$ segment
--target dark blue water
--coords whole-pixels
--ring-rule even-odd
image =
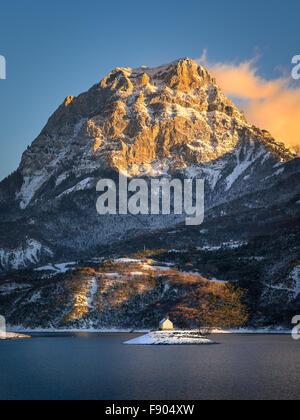
[[[300,341],[296,342],[289,336],[225,335],[214,337],[220,344],[211,346],[128,346],[121,343],[137,335],[123,334],[41,334],[30,340],[21,340],[0,342],[0,400],[27,399],[69,399],[109,399],[113,400],[132,399],[158,400],[163,399],[197,399],[300,399]]]

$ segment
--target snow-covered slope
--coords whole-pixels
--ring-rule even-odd
[[[164,174],[183,169],[187,171],[200,165],[212,178],[209,182],[213,188],[228,165],[232,164],[231,172],[226,176],[225,187],[227,192],[241,175],[258,160],[263,164],[270,160],[274,163],[291,160],[293,153],[273,140],[269,133],[259,130],[247,122],[243,115],[222,92],[214,79],[207,70],[189,59],[185,59],[153,69],[143,67],[138,69],[117,68],[98,84],[85,93],[76,98],[68,97],[51,118],[39,136],[24,154],[19,170],[23,178],[23,184],[15,194],[21,209],[25,209],[44,196],[51,178],[55,178],[53,199],[76,191],[93,188],[93,176],[87,176],[99,170],[110,169],[125,172],[130,176],[147,175],[152,176]]]
[[[96,185],[100,178],[118,179],[119,170],[130,176],[145,176],[149,183],[150,177],[159,175],[205,178],[205,201],[206,211],[237,199],[249,208],[267,205],[264,197],[269,199],[268,206],[283,199],[287,202],[299,194],[300,160],[289,150],[275,141],[269,133],[258,129],[247,122],[244,116],[223,93],[215,80],[205,68],[188,59],[183,59],[152,69],[144,66],[137,69],[117,68],[87,92],[75,97],[69,96],[51,117],[39,136],[25,152],[17,172],[0,184],[0,270],[16,269],[40,263],[56,262],[63,257],[67,260],[93,254],[96,248],[123,241],[142,234],[178,224],[184,218],[177,216],[162,217],[128,216],[98,216],[95,204],[97,198]],[[252,193],[252,200],[245,199]]]
[[[7,269],[11,268],[14,269],[18,269],[23,268],[29,265],[33,265],[37,264],[40,259],[44,256],[53,257],[52,251],[37,241],[33,239],[27,239],[22,247],[21,245],[14,249],[0,249],[0,265],[3,269]]]
[[[45,329],[113,329],[152,328],[158,325],[158,321],[163,317],[166,304],[175,307],[184,300],[188,293],[199,288],[205,293],[220,292],[225,289],[225,284],[216,282],[210,278],[206,279],[198,273],[187,273],[177,269],[170,264],[156,261],[152,259],[122,258],[114,260],[110,259],[99,262],[90,261],[73,263],[73,271],[52,272],[48,266],[37,269],[14,273],[14,279],[12,283],[12,273],[0,281],[0,303],[1,311],[5,315],[7,324],[20,330],[44,328]],[[23,285],[18,287],[19,279],[23,280]],[[161,307],[158,302],[164,303]]]

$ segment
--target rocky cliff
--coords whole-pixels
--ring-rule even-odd
[[[0,269],[4,272],[53,263],[91,258],[103,253],[106,257],[124,255],[126,249],[137,251],[136,244],[142,248],[150,243],[151,248],[176,246],[185,252],[189,248],[213,247],[210,263],[213,272],[218,263],[218,253],[225,243],[232,241],[253,243],[264,234],[271,249],[267,265],[262,259],[256,281],[266,284],[275,281],[274,290],[297,290],[299,247],[300,159],[290,150],[272,138],[271,134],[248,123],[244,115],[222,92],[216,81],[206,69],[189,59],[183,59],[155,68],[142,67],[137,69],[117,68],[87,92],[75,97],[69,96],[51,117],[39,136],[24,154],[18,170],[0,184]],[[148,180],[152,177],[171,176],[205,178],[205,225],[197,229],[182,227],[184,235],[164,235],[163,231],[177,230],[182,218],[174,216],[99,216],[96,211],[96,183],[102,178],[117,178],[118,172]],[[252,280],[252,273],[234,273],[232,261],[227,276],[236,276],[235,280]],[[270,293],[261,287],[259,299],[269,304]],[[202,266],[203,275],[209,275],[210,271]],[[256,257],[254,248],[247,257]],[[232,248],[231,257],[237,251]]]

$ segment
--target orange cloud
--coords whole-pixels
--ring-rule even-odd
[[[229,64],[219,63],[211,64],[206,61],[206,51],[202,58],[197,61],[207,66],[215,76],[220,86],[227,95],[243,101],[244,105],[244,110],[248,120],[262,129],[267,129],[276,139],[292,146],[300,146],[300,81],[298,89],[291,86],[291,78],[282,77],[268,81],[260,77],[256,65],[256,59],[251,60],[237,64]]]

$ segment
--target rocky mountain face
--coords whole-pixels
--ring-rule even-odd
[[[1,293],[0,297],[1,307],[6,313],[6,318],[10,325],[21,326],[25,328],[85,329],[120,328],[128,329],[155,328],[164,315],[165,311],[179,312],[176,323],[182,323],[179,308],[189,297],[200,291],[205,299],[213,292],[217,293],[224,287],[224,283],[211,281],[198,274],[181,273],[172,263],[164,264],[152,259],[142,258],[100,260],[96,259],[86,261],[86,266],[79,266],[74,262],[68,264],[52,265],[41,267],[31,272],[14,272],[14,283],[3,283],[0,287]],[[17,307],[13,305],[17,295],[20,303]],[[23,281],[18,281],[18,275]]]
[[[270,134],[249,124],[244,116],[222,92],[216,81],[205,68],[188,59],[155,68],[142,67],[137,69],[118,68],[89,90],[76,98],[69,96],[51,117],[39,136],[24,154],[18,170],[0,184],[0,268],[3,273],[2,282],[7,283],[7,272],[34,267],[47,263],[87,260],[100,255],[117,257],[147,247],[171,249],[175,247],[184,258],[186,251],[192,249],[189,263],[204,276],[226,275],[226,280],[240,282],[252,291],[264,314],[271,305],[292,305],[299,297],[299,247],[300,159],[282,144],[275,141]],[[117,179],[119,171],[129,177],[142,177],[147,180],[160,176],[205,179],[205,225],[196,228],[181,226],[182,216],[99,216],[96,211],[96,184],[102,178]],[[232,241],[244,245],[231,248],[225,245]],[[227,262],[226,270],[220,263],[220,254]],[[174,229],[181,234],[170,234]],[[182,263],[174,257],[173,263]],[[248,269],[240,270],[241,264]]]

